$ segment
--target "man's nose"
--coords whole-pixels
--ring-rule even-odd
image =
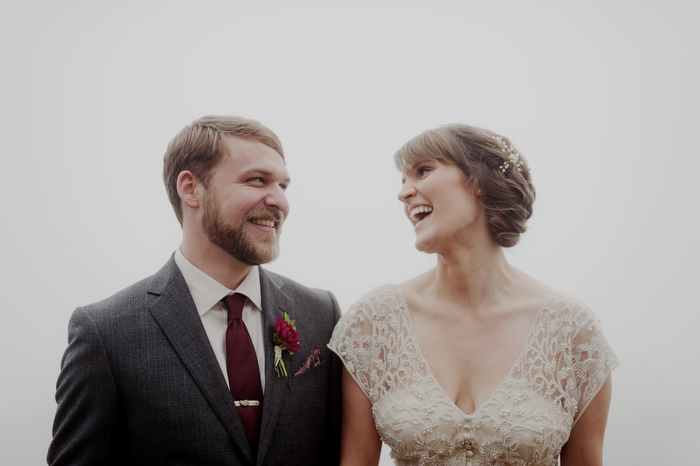
[[[277,209],[276,210],[284,212],[286,217],[286,213],[289,209],[289,203],[286,197],[286,193],[282,187],[278,185],[274,185],[271,189],[270,193],[266,196],[265,201],[266,206]]]

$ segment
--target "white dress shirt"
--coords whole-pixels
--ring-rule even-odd
[[[250,272],[236,290],[230,290],[189,262],[182,254],[179,247],[175,253],[174,259],[185,280],[214,352],[225,379],[228,385],[228,377],[226,365],[226,343],[225,339],[228,322],[228,312],[225,305],[220,302],[225,296],[235,293],[240,293],[246,296],[242,315],[242,319],[249,333],[256,353],[262,388],[264,393],[265,385],[264,369],[265,357],[263,331],[262,303],[259,270],[257,266],[253,266]]]

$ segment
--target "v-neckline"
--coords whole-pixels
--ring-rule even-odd
[[[505,383],[511,378],[513,373],[518,366],[526,351],[529,347],[534,333],[546,304],[555,292],[552,288],[543,298],[533,321],[522,349],[520,353],[506,375],[480,406],[476,407],[472,413],[466,414],[445,391],[434,374],[423,352],[418,339],[403,288],[399,285],[395,285],[399,292],[401,303],[401,309],[406,315],[409,327],[409,337],[414,341],[418,356],[426,371],[426,376],[431,378],[444,396],[456,410],[465,416],[473,416],[491,401],[494,396]]]

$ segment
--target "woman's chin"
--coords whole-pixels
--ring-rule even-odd
[[[434,238],[425,238],[417,237],[415,243],[415,247],[418,251],[426,253],[432,253],[433,251],[431,250],[434,242]]]

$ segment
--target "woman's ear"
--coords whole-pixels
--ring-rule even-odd
[[[177,189],[179,197],[186,206],[192,208],[199,208],[201,201],[200,197],[201,195],[201,191],[200,182],[190,171],[186,170],[178,174],[177,185]]]

